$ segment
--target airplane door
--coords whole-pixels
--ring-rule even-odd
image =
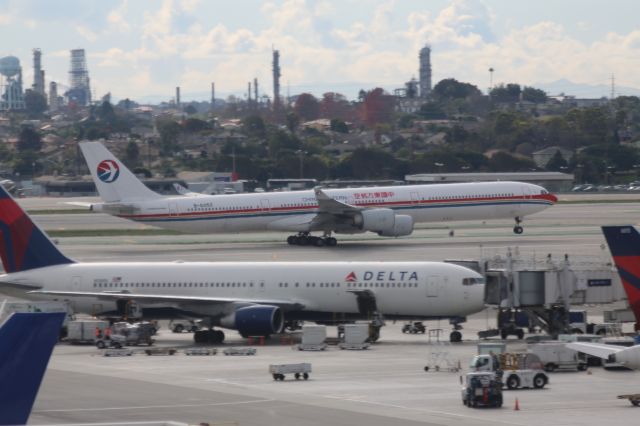
[[[82,278],[81,276],[72,276],[71,281],[71,291],[79,291],[81,290]]]
[[[531,189],[528,185],[524,185],[526,186],[523,186],[523,194],[525,199],[530,199],[532,195]]]
[[[411,192],[410,195],[411,199],[411,203],[414,204],[418,204],[420,200],[420,197],[418,192]]]
[[[260,206],[262,211],[265,212],[269,212],[270,210],[270,203],[268,199],[262,199],[260,202]]]
[[[427,277],[426,288],[426,296],[430,298],[433,297],[437,297],[439,293],[440,287],[440,277],[436,276],[429,276]]]
[[[173,217],[178,216],[178,210],[177,203],[173,202],[171,203],[169,203],[169,213],[170,217]]]

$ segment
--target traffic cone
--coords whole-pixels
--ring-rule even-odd
[[[518,411],[520,410],[518,398],[516,398],[515,401],[514,411]]]

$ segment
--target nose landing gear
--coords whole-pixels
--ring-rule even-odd
[[[522,234],[523,232],[523,228],[520,224],[522,223],[522,219],[519,217],[515,217],[515,220],[516,224],[513,229],[513,232],[516,234]]]

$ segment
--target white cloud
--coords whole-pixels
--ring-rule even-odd
[[[97,40],[98,36],[97,34],[87,27],[83,25],[79,25],[75,27],[76,31],[76,32],[86,40],[90,42],[94,42]]]
[[[0,14],[0,25],[8,25],[13,22],[13,18],[11,15],[7,14]]]
[[[128,0],[123,0],[121,4],[117,7],[109,12],[107,16],[107,21],[110,27],[121,33],[127,33],[131,31],[131,26],[126,19],[128,11]]]

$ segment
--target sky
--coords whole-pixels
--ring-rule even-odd
[[[486,91],[489,86],[489,68],[494,68],[493,82],[540,87],[560,81],[553,89],[581,96],[609,96],[614,74],[617,94],[630,94],[633,88],[640,89],[640,4],[635,0],[544,0],[530,1],[494,0],[237,0],[0,0],[0,56],[12,55],[20,58],[26,87],[33,83],[32,48],[41,48],[47,84],[51,80],[67,85],[71,49],[85,48],[92,90],[98,97],[110,91],[114,98],[156,102],[173,99],[176,86],[180,86],[183,100],[209,100],[211,82],[215,82],[217,98],[246,95],[247,83],[257,77],[261,94],[272,96],[271,60],[273,47],[281,52],[282,94],[340,92],[353,99],[359,90],[380,87],[391,91],[418,74],[418,52],[427,42],[432,47],[433,84],[447,77],[471,83]]]

